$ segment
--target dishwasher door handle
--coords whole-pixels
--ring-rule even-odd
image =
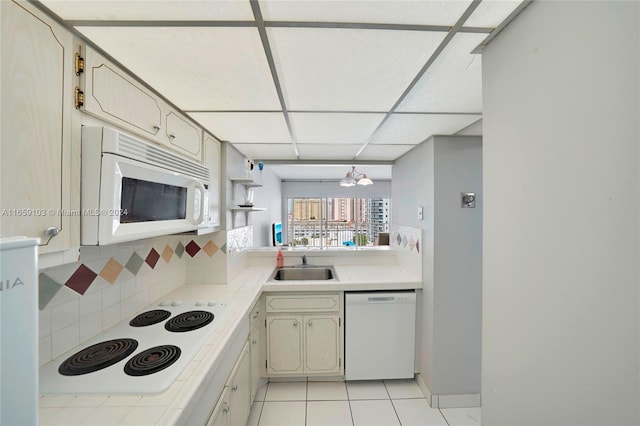
[[[394,297],[368,297],[368,302],[374,302],[372,303],[381,302],[392,302],[396,300],[396,298]]]

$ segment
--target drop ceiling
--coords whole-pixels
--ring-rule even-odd
[[[517,0],[373,0],[250,0],[161,1],[157,0],[43,0],[39,1],[104,52],[123,65],[218,138],[229,142],[247,157],[262,161],[390,163],[433,135],[451,135],[477,126],[482,117],[481,54],[481,48],[529,2]]]

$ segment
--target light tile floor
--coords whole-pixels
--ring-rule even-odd
[[[247,426],[396,426],[481,426],[481,408],[460,408],[434,409],[429,406],[424,396],[414,380],[384,380],[386,381],[338,382],[275,382],[269,383],[258,390]]]

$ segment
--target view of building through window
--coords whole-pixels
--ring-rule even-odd
[[[379,233],[389,233],[390,200],[386,198],[288,198],[288,241],[290,245],[298,245],[316,247],[364,246],[379,244]]]

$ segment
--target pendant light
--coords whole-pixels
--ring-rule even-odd
[[[347,187],[355,186],[356,184],[364,186],[373,184],[373,182],[365,173],[361,173],[356,170],[355,166],[352,166],[352,169],[346,173],[346,175],[340,182],[340,186]]]

